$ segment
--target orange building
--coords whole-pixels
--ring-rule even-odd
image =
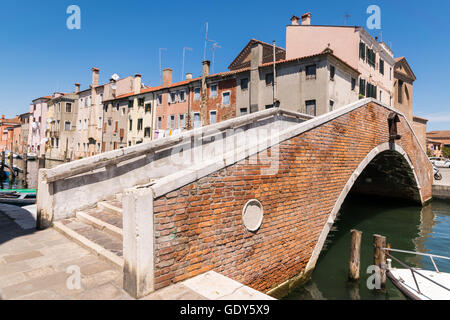
[[[14,144],[14,135],[16,131],[16,137],[17,135],[21,136],[19,131],[21,127],[21,122],[19,118],[8,119],[7,120],[3,114],[0,120],[0,152],[4,151],[5,150],[11,150],[11,148]]]

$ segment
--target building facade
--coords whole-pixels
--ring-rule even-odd
[[[47,131],[46,158],[65,161],[74,159],[75,134],[78,109],[78,95],[74,93],[55,93],[49,103],[49,110],[47,116],[48,127]]]
[[[300,18],[295,16],[291,18],[291,25],[286,27],[286,59],[289,60],[299,57],[310,56],[329,48],[343,61],[359,72],[361,76],[357,80],[359,84],[359,92],[362,97],[372,97],[388,105],[392,106],[393,91],[393,73],[395,62],[393,52],[384,42],[380,42],[372,37],[363,27],[311,25],[311,14],[307,13],[301,17],[301,25],[299,22]]]
[[[52,96],[46,96],[44,97],[38,98],[32,101],[30,108],[29,134],[28,137],[28,151],[35,153],[40,157],[45,154],[45,146],[47,141],[46,137],[47,123],[47,119],[48,103]]]

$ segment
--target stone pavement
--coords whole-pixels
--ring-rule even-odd
[[[35,300],[74,299],[87,300],[132,299],[127,293],[122,290],[122,271],[116,267],[104,261],[52,229],[37,231],[31,222],[30,215],[20,208],[11,208],[0,204],[0,299],[16,299]],[[80,287],[77,286],[77,271],[80,271]]]
[[[35,216],[33,208],[26,209],[0,204],[0,300],[92,300],[133,299],[122,288],[122,270],[94,255],[52,228],[41,231],[35,230]],[[209,271],[203,274],[157,291],[142,299],[144,300],[269,300],[274,299],[213,271]],[[79,270],[80,288],[72,288],[76,282],[76,274]]]
[[[434,180],[434,185],[441,185],[450,186],[450,168],[438,168],[438,169],[442,175],[443,176],[442,180],[438,181]]]

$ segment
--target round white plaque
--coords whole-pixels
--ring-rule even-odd
[[[242,216],[243,221],[244,225],[248,230],[253,232],[258,230],[260,227],[262,223],[263,219],[263,214],[264,212],[262,204],[257,200],[256,199],[252,199],[246,203],[243,209]]]

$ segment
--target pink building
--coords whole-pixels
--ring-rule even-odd
[[[47,124],[47,119],[48,103],[52,96],[45,96],[33,100],[30,106],[29,130],[28,137],[28,152],[33,152],[40,156],[45,155],[46,134]]]
[[[393,106],[393,72],[395,64],[394,54],[391,50],[384,42],[380,42],[372,37],[363,27],[353,26],[337,26],[311,25],[311,13],[306,13],[301,18],[301,24],[299,18],[295,16],[291,18],[291,25],[287,26],[286,31],[286,60],[312,55],[321,52],[328,47],[332,49],[334,54],[361,73],[360,77],[358,81],[360,89],[360,96],[371,97],[375,98],[388,105]]]

